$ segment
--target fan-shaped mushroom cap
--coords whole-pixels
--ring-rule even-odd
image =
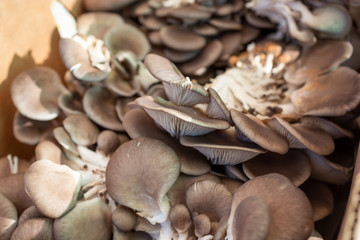
[[[24,116],[18,112],[16,112],[14,117],[13,128],[13,132],[16,139],[20,142],[30,145],[34,145],[38,143],[52,128],[53,127],[51,122],[49,121],[38,121],[30,119]]]
[[[16,228],[11,237],[11,240],[33,239],[45,240],[45,239],[49,240],[53,240],[54,239],[52,226],[53,228],[53,219],[47,218],[34,218],[26,221],[21,224]]]
[[[53,161],[54,163],[61,164],[62,156],[63,154],[61,150],[57,145],[50,141],[42,141],[36,146],[35,150],[35,154],[36,160],[47,159]]]
[[[205,46],[206,42],[205,38],[201,36],[191,32],[186,28],[181,26],[172,25],[168,25],[163,27],[160,29],[160,35],[161,39],[165,46],[166,46],[175,50],[182,51],[193,51],[201,49]]]
[[[223,184],[214,182],[210,180],[205,180],[198,182],[196,182],[187,189],[186,194],[186,204],[189,209],[191,213],[205,214],[209,217],[211,221],[219,222],[219,225],[215,234],[214,239],[221,239],[224,237],[226,230],[225,226],[229,216],[230,212],[230,208],[232,197],[232,195]]]
[[[297,112],[302,114],[326,116],[341,116],[357,107],[360,102],[360,77],[359,73],[352,69],[347,67],[340,67],[328,74],[317,77],[312,80],[307,82],[304,86],[292,93],[291,98]]]
[[[328,158],[315,153],[309,150],[306,151],[306,152],[310,159],[311,167],[311,177],[314,179],[329,183],[340,185],[344,184],[351,179],[352,172],[353,168],[351,167],[345,167],[341,165],[331,161]]]
[[[19,74],[13,81],[11,87],[11,96],[14,104],[20,113],[26,117],[34,120],[45,121],[54,119],[58,116],[60,111],[57,104],[58,98],[62,93],[66,91],[65,87],[61,84],[61,79],[57,72],[50,68],[46,67],[36,67]]]
[[[288,142],[285,137],[284,137],[270,128],[265,122],[251,115],[242,113],[234,109],[230,109],[230,113],[233,121],[237,130],[238,137],[244,137],[248,139],[262,147],[270,151],[275,152],[282,154],[286,153],[289,147]]]
[[[117,116],[115,108],[115,97],[106,89],[99,86],[95,86],[89,89],[88,89],[83,98],[83,103],[84,109],[90,119],[101,126],[111,130],[122,131],[123,129],[122,123],[120,121]]]
[[[72,140],[70,136],[63,127],[58,127],[53,130],[54,137],[63,148],[63,149],[67,150],[76,155],[79,155],[77,148],[77,146]]]
[[[112,212],[112,222],[118,230],[123,231],[121,232],[126,232],[130,231],[135,227],[137,219],[137,215],[136,214],[133,210],[123,206],[119,205],[118,205],[116,209]]]
[[[313,46],[303,53],[299,59],[292,64],[288,66],[284,75],[285,80],[288,82],[300,85],[308,81],[317,76],[321,75],[330,71],[334,69],[344,61],[350,57],[353,51],[352,45],[346,41],[342,41],[329,40],[325,41],[319,41]]]
[[[211,227],[211,221],[209,217],[205,214],[193,214],[194,233],[196,237],[201,238],[210,233]]]
[[[121,143],[119,137],[115,132],[108,130],[105,130],[101,131],[97,138],[97,146],[96,150],[102,152],[106,155],[113,153],[118,147],[120,144]]]
[[[149,52],[151,48],[150,44],[147,39],[143,32],[142,32],[137,28],[129,24],[121,24],[123,25],[113,27],[106,33],[105,38],[105,44],[114,55],[120,51],[130,51],[134,52],[138,59],[143,59],[148,52]]]
[[[209,88],[208,90],[210,98],[210,101],[206,110],[206,113],[209,117],[217,119],[225,120],[231,123],[232,119],[231,121],[230,111],[227,108],[225,104],[222,100],[218,93],[213,88]]]
[[[295,186],[285,177],[279,174],[272,173],[266,175],[260,176],[250,180],[241,186],[234,195],[232,203],[228,226],[232,226],[236,209],[241,202],[247,198],[253,196],[258,197],[265,201],[268,207],[270,215],[270,229],[266,239],[305,239],[310,236],[313,226],[313,214],[311,205],[305,194]],[[231,237],[230,227],[227,236]]]
[[[314,221],[317,221],[322,219],[331,214],[333,210],[334,206],[334,197],[331,190],[329,186],[324,183],[316,181],[310,181],[308,182],[307,182],[301,186],[301,190],[306,194],[309,199],[313,209],[314,213]]]
[[[225,177],[221,179],[221,182],[233,195],[239,187],[244,183],[238,180]]]
[[[179,234],[184,234],[184,232],[187,236],[187,233],[192,224],[191,217],[189,211],[185,205],[183,204],[177,204],[173,206],[172,206],[169,213],[169,217],[172,225]]]
[[[160,140],[164,142],[168,145],[175,151],[179,158],[181,165],[181,172],[190,175],[200,175],[210,171],[211,167],[203,155],[199,153],[195,150],[181,145],[178,140],[174,139],[165,132],[158,128],[151,117],[142,109],[134,109],[130,111],[125,115],[123,123],[124,127],[126,131],[132,139],[140,137],[148,137]]]
[[[25,190],[38,210],[47,217],[57,218],[65,214],[75,206],[81,185],[81,177],[79,173],[64,165],[59,165],[49,160],[44,159],[34,162],[28,169],[24,176],[24,182]]]
[[[134,101],[141,106],[155,121],[159,125],[173,136],[179,137],[185,135],[193,135],[193,136],[206,134],[217,129],[226,129],[230,127],[229,123],[223,120],[212,119],[203,114],[195,109],[176,105],[159,97],[153,98],[149,96],[141,97]]]
[[[19,217],[18,221],[18,225],[19,225],[28,220],[34,218],[42,218],[45,216],[39,212],[37,208],[33,205],[24,210],[22,214]]]
[[[0,193],[1,193],[14,204],[18,212],[18,214],[21,214],[24,210],[33,205],[32,201],[31,200],[25,191],[24,186],[24,173],[18,173],[16,174],[12,174],[8,176],[1,178],[0,179]]]
[[[0,238],[6,240],[10,239],[10,238],[18,223],[18,217],[17,210],[13,203],[2,194],[0,192],[0,214],[1,218],[0,225]]]
[[[107,204],[101,199],[96,197],[92,199],[78,202],[74,208],[68,213],[60,218],[56,219],[54,223],[54,233],[55,239],[102,239],[106,240],[111,238],[112,227],[111,220],[111,211]]]
[[[125,79],[115,68],[113,68],[109,75],[105,80],[106,87],[108,88],[116,94],[123,97],[129,97],[133,96],[139,91],[140,87],[139,83],[133,79],[129,79],[129,80]]]
[[[202,23],[204,24],[195,25],[192,29],[193,32],[199,35],[206,37],[213,36],[217,35],[220,31],[215,27],[207,23]]]
[[[166,48],[162,51],[164,52],[164,56],[171,61],[177,63],[181,63],[189,61],[194,58],[199,54],[199,51],[179,51],[167,48]]]
[[[279,117],[275,117],[267,120],[267,124],[273,129],[287,138],[289,142],[290,147],[295,148],[303,148],[308,149],[322,155],[327,155],[333,152],[335,148],[334,142],[331,136],[325,132],[320,129],[315,128],[307,126],[301,123],[291,124]]]
[[[85,0],[84,2],[84,6],[86,10],[91,11],[113,11],[117,9],[120,9],[130,4],[137,1],[135,0],[105,0],[101,1],[93,0]]]
[[[289,150],[285,155],[281,155],[273,153],[269,153],[258,156],[244,163],[243,164],[243,169],[246,175],[251,179],[255,177],[271,173],[278,173],[287,177],[294,185],[299,186],[307,180],[310,176],[311,170],[310,161],[307,155],[303,151],[299,150]]]
[[[234,240],[249,239],[255,240],[259,240],[266,239],[269,232],[270,226],[270,222],[271,218],[270,216],[269,209],[265,201],[260,197],[254,196],[250,196],[240,202],[236,209],[234,213],[234,219],[231,226],[227,226],[230,230]]]
[[[99,39],[104,39],[104,37],[107,31],[114,26],[119,26],[124,24],[124,22],[123,18],[119,15],[114,13],[104,12],[87,12],[89,13],[84,13],[77,17],[77,28],[79,33],[88,36],[88,35],[92,35]]]
[[[166,194],[179,176],[180,170],[180,162],[175,152],[167,145],[161,141],[145,137],[142,137],[137,139],[131,140],[121,145],[110,158],[106,171],[106,184],[109,195],[117,202],[122,205],[138,211],[138,214],[147,218],[154,222],[162,222],[166,219],[169,209],[168,202]]]
[[[209,161],[213,164],[226,165],[235,165],[242,162],[246,161],[254,157],[259,154],[267,152],[265,150],[253,143],[246,142],[238,140],[236,137],[235,128],[230,128],[223,131],[216,131],[205,135],[197,136],[182,136],[180,139],[180,143],[186,146],[195,148],[207,157]]]
[[[80,95],[78,95],[78,93],[73,92],[71,93],[65,93],[60,96],[58,100],[58,104],[60,109],[67,115],[75,114],[79,114],[83,112],[83,109],[82,104],[80,99]]]
[[[83,81],[96,82],[100,81],[104,79],[108,76],[109,72],[107,71],[103,71],[91,65],[89,54],[81,45],[81,44],[72,39],[68,38],[60,38],[60,53],[64,64],[67,69],[70,70],[74,77]]]
[[[180,69],[186,74],[196,74],[201,70],[205,68],[205,69],[212,65],[220,56],[223,50],[223,46],[221,42],[218,40],[213,40],[207,44],[195,58],[184,63],[180,66]]]
[[[21,158],[15,157],[10,156],[12,155],[8,155],[8,156],[0,158],[0,178],[8,176],[14,173],[23,173],[27,170],[30,165],[30,161]],[[17,163],[11,162],[15,165],[17,165],[16,169],[12,169],[12,168],[9,161],[13,161],[13,160],[17,161]]]
[[[99,134],[99,130],[96,125],[92,122],[90,121],[88,117],[82,114],[77,114],[75,115],[71,115],[67,117],[63,120],[63,125],[66,130],[75,144],[85,146],[91,145],[95,143]]]

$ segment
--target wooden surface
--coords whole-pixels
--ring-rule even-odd
[[[24,70],[39,65],[45,65],[53,68],[63,76],[65,69],[60,60],[58,45],[59,36],[56,29],[55,23],[52,17],[50,9],[52,0],[38,0],[34,1],[14,0],[0,0],[0,47],[1,57],[0,72],[0,157],[9,153],[15,154],[29,159],[33,154],[33,148],[21,144],[14,139],[12,132],[12,123],[15,110],[10,97],[9,90],[12,79]],[[80,0],[62,0],[63,4],[76,16],[81,12],[81,7]]]

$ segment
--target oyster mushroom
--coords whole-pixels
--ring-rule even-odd
[[[69,134],[74,143],[78,145],[87,146],[96,143],[98,135],[99,135],[99,130],[96,125],[89,120],[85,115],[81,114],[77,114],[75,115],[71,115],[67,117],[63,120],[63,125],[65,129]]]
[[[158,140],[145,137],[140,138],[128,141],[120,146],[111,157],[106,170],[106,185],[109,195],[117,202],[122,205],[136,210],[138,215],[147,219],[153,224],[158,223],[162,224],[161,234],[163,239],[171,239],[171,229],[169,224],[168,215],[170,208],[170,204],[166,194],[179,176],[180,170],[180,162],[175,152],[163,142]]]
[[[189,211],[185,205],[181,204],[177,204],[173,206],[172,206],[169,213],[169,217],[172,225],[175,229],[178,234],[177,240],[186,240],[188,236],[188,232],[192,224],[191,217]]]
[[[52,240],[54,239],[53,232],[53,228],[52,230],[54,220],[49,218],[33,218],[24,222],[17,227],[13,233],[11,237],[12,240],[31,239],[47,239]]]
[[[16,208],[13,203],[2,194],[0,192],[0,215],[2,219],[0,225],[0,238],[6,240],[10,239],[10,238],[18,223],[18,214]]]
[[[123,232],[128,232],[135,228],[135,227],[137,220],[137,216],[136,214],[133,210],[123,206],[119,205],[112,213],[112,217],[111,215],[113,225],[120,231]]]

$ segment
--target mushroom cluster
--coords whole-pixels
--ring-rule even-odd
[[[115,240],[146,239],[174,240],[299,239],[333,239],[321,225],[326,224],[327,230],[339,228],[339,220],[330,221],[338,216],[336,189],[350,182],[354,161],[352,154],[357,137],[356,126],[360,101],[360,75],[354,68],[356,46],[347,38],[352,24],[347,7],[325,1],[284,1],[252,0],[246,3],[240,0],[146,0],[139,3],[132,0],[110,0],[102,1],[84,0],[85,8],[93,12],[84,13],[75,20],[59,1],[55,1],[52,10],[61,37],[59,45],[62,61],[68,71],[62,77],[49,67],[39,66],[25,71],[12,80],[11,96],[17,111],[14,118],[13,131],[18,141],[35,146],[34,158],[29,161],[10,155],[0,159],[0,239],[111,239]],[[205,73],[215,69],[217,74],[213,78],[207,77],[204,86],[195,76],[203,78]],[[357,9],[356,4],[350,1],[350,12]],[[136,19],[141,26],[137,28],[129,18]],[[122,17],[114,11],[129,12]],[[268,31],[277,25],[277,32]]]

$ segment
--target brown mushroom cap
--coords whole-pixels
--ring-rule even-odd
[[[85,0],[84,2],[84,6],[86,10],[91,11],[113,11],[117,9],[120,9],[136,1],[137,0],[105,0],[101,1],[93,0]]]
[[[194,214],[193,219],[194,229],[194,233],[196,237],[200,238],[204,236],[209,234],[211,229],[211,221],[209,217],[205,214]]]
[[[148,52],[149,52],[151,48],[150,44],[147,39],[143,32],[142,32],[137,28],[129,24],[121,24],[123,25],[113,27],[106,33],[105,38],[105,44],[114,55],[120,51],[130,51],[134,52],[138,59],[143,59]]]
[[[353,51],[352,45],[349,42],[345,41],[325,40],[327,41],[319,41],[313,46],[303,53],[299,59],[289,66],[288,66],[284,75],[285,81],[296,84],[302,84],[310,80],[315,77],[331,71],[341,63],[350,57]]]
[[[101,199],[96,197],[92,199],[78,202],[74,208],[68,213],[60,218],[57,218],[54,223],[54,233],[55,239],[110,239],[112,231],[111,217],[111,213],[110,209],[106,203]]]
[[[92,35],[99,39],[104,39],[104,37],[106,33],[110,28],[114,26],[118,26],[124,24],[124,22],[123,18],[119,15],[114,13],[106,12],[86,12],[88,13],[84,13],[77,17],[76,24],[77,22],[77,28],[79,33],[88,36],[88,35]]]
[[[99,130],[97,126],[92,122],[90,120],[88,117],[82,114],[77,114],[75,115],[71,115],[67,117],[63,120],[63,125],[66,130],[75,144],[85,146],[91,145],[95,143],[99,134]]]
[[[273,153],[267,153],[256,157],[244,163],[243,164],[243,169],[246,175],[251,179],[255,177],[271,173],[278,173],[287,177],[294,185],[299,186],[303,183],[310,177],[311,171],[310,161],[307,155],[303,151],[299,150],[289,150],[286,154],[282,155]]]
[[[111,219],[112,217],[112,222],[118,230],[123,231],[121,232],[126,232],[130,231],[135,227],[137,219],[137,215],[136,214],[133,210],[123,206],[119,205],[116,208],[112,213]]]
[[[249,239],[257,240],[266,239],[269,232],[271,219],[269,209],[266,203],[262,198],[255,196],[250,196],[240,202],[236,209],[234,213],[234,219],[231,226],[228,226],[232,234],[234,240]]]
[[[311,115],[326,116],[341,116],[357,107],[360,102],[360,77],[359,73],[352,69],[347,67],[340,67],[328,74],[317,77],[312,80],[307,82],[304,86],[292,93],[291,99],[298,113]]]
[[[64,149],[76,155],[79,155],[77,148],[77,146],[72,140],[70,136],[63,127],[58,127],[53,130],[54,137],[63,148]]]
[[[193,51],[198,50],[204,47],[206,43],[206,39],[203,37],[194,33],[190,32],[187,28],[181,26],[171,25],[167,25],[169,26],[165,26],[160,29],[160,35],[161,39],[165,46],[166,46],[175,50],[182,51]]]
[[[83,112],[83,109],[82,104],[80,99],[80,95],[76,94],[78,93],[72,92],[74,93],[65,93],[60,96],[58,100],[58,104],[60,109],[67,115],[75,114],[79,114]]]
[[[202,135],[208,133],[217,129],[226,129],[230,126],[228,122],[222,120],[212,119],[201,113],[201,112],[189,107],[178,106],[170,102],[160,98],[159,97],[153,98],[149,96],[144,96],[146,97],[141,97],[135,100],[136,103],[143,107],[146,112],[154,119],[157,124],[170,133],[170,135],[178,137],[185,135]]]
[[[132,139],[140,137],[148,137],[160,140],[164,142],[170,146],[174,150],[178,156],[181,164],[181,172],[190,175],[200,175],[210,171],[211,167],[205,157],[194,149],[181,145],[178,140],[170,136],[165,132],[158,128],[151,117],[142,109],[133,109],[126,114],[124,118],[123,124],[126,131]]]
[[[286,153],[289,147],[288,142],[285,137],[284,137],[270,128],[267,124],[258,118],[251,115],[242,113],[232,108],[230,111],[232,119],[234,123],[239,135],[245,135],[245,137],[249,139],[253,142],[266,149],[270,151],[275,152],[282,154]]]
[[[115,108],[115,98],[109,91],[102,87],[98,86],[95,86],[89,89],[88,89],[83,98],[83,103],[84,109],[90,119],[101,126],[111,130],[120,131],[124,130],[122,124],[118,118]]]
[[[19,225],[28,220],[34,218],[42,218],[45,216],[39,212],[37,208],[33,205],[23,211],[23,213],[19,216],[18,225]]]
[[[14,79],[11,85],[11,97],[14,104],[21,114],[33,120],[44,121],[55,119],[59,115],[60,111],[57,104],[58,98],[66,90],[62,84],[61,79],[57,72],[50,68],[46,67],[35,67],[20,74]]]
[[[110,158],[106,171],[106,185],[109,195],[117,202],[122,205],[136,210],[141,215],[148,218],[156,217],[163,214],[167,215],[166,211],[166,194],[177,179],[180,172],[180,163],[176,154],[171,148],[161,141],[145,137],[140,138],[128,141],[121,145]]]
[[[189,61],[194,58],[199,54],[199,51],[179,51],[167,48],[166,48],[162,51],[164,52],[164,56],[171,61],[177,63],[181,63]]]
[[[218,119],[225,120],[231,123],[232,119],[231,121],[230,111],[227,108],[225,104],[222,100],[218,93],[213,88],[209,88],[208,90],[210,98],[210,101],[206,110],[206,113],[209,117]]]
[[[173,206],[172,206],[169,213],[169,217],[172,225],[179,234],[182,234],[188,231],[192,224],[190,213],[186,206],[183,204],[177,204]]]
[[[11,237],[11,240],[33,239],[45,239],[52,240],[54,239],[52,226],[53,228],[53,219],[47,218],[33,218],[24,222],[17,227],[13,233]]]
[[[0,192],[0,214],[1,218],[0,225],[0,238],[5,240],[10,239],[10,238],[18,223],[18,217],[17,210],[13,203],[2,194]]]
[[[211,133],[205,135],[197,136],[182,136],[180,139],[180,143],[186,146],[195,148],[207,157],[209,161],[213,164],[228,165],[235,165],[242,162],[246,161],[254,157],[259,154],[267,152],[265,150],[253,143],[246,142],[238,140],[236,137],[235,128],[231,128],[221,131],[215,131]]]
[[[295,148],[306,148],[319,154],[323,155],[327,155],[333,152],[335,148],[335,145],[332,137],[328,134],[320,129],[307,126],[301,123],[290,124],[290,123],[279,117],[275,117],[267,120],[267,124],[273,129],[287,138],[289,142],[290,147]]]
[[[105,130],[101,131],[97,138],[97,146],[96,150],[99,151],[100,151],[107,155],[114,152],[118,147],[121,143],[119,137],[115,132],[108,130]]]
[[[35,150],[35,154],[36,160],[47,159],[53,161],[54,163],[61,164],[61,161],[63,157],[63,154],[60,148],[54,143],[50,141],[42,141],[36,146]]]
[[[243,184],[243,182],[238,180],[225,177],[226,178],[221,178],[221,182],[233,195],[239,187]]]
[[[79,173],[71,169],[65,165],[59,165],[49,160],[44,159],[34,162],[28,169],[24,176],[24,184],[25,190],[38,210],[47,217],[57,218],[65,214],[73,208],[76,204],[81,184],[81,177]]]
[[[268,207],[270,215],[270,229],[267,238],[270,239],[305,239],[310,236],[313,226],[313,214],[311,205],[305,194],[291,183],[286,177],[276,173],[272,173],[266,175],[260,176],[250,180],[241,186],[234,195],[228,225],[232,226],[236,209],[240,203],[248,197],[255,196],[264,200]],[[231,236],[228,230],[228,237]]]

